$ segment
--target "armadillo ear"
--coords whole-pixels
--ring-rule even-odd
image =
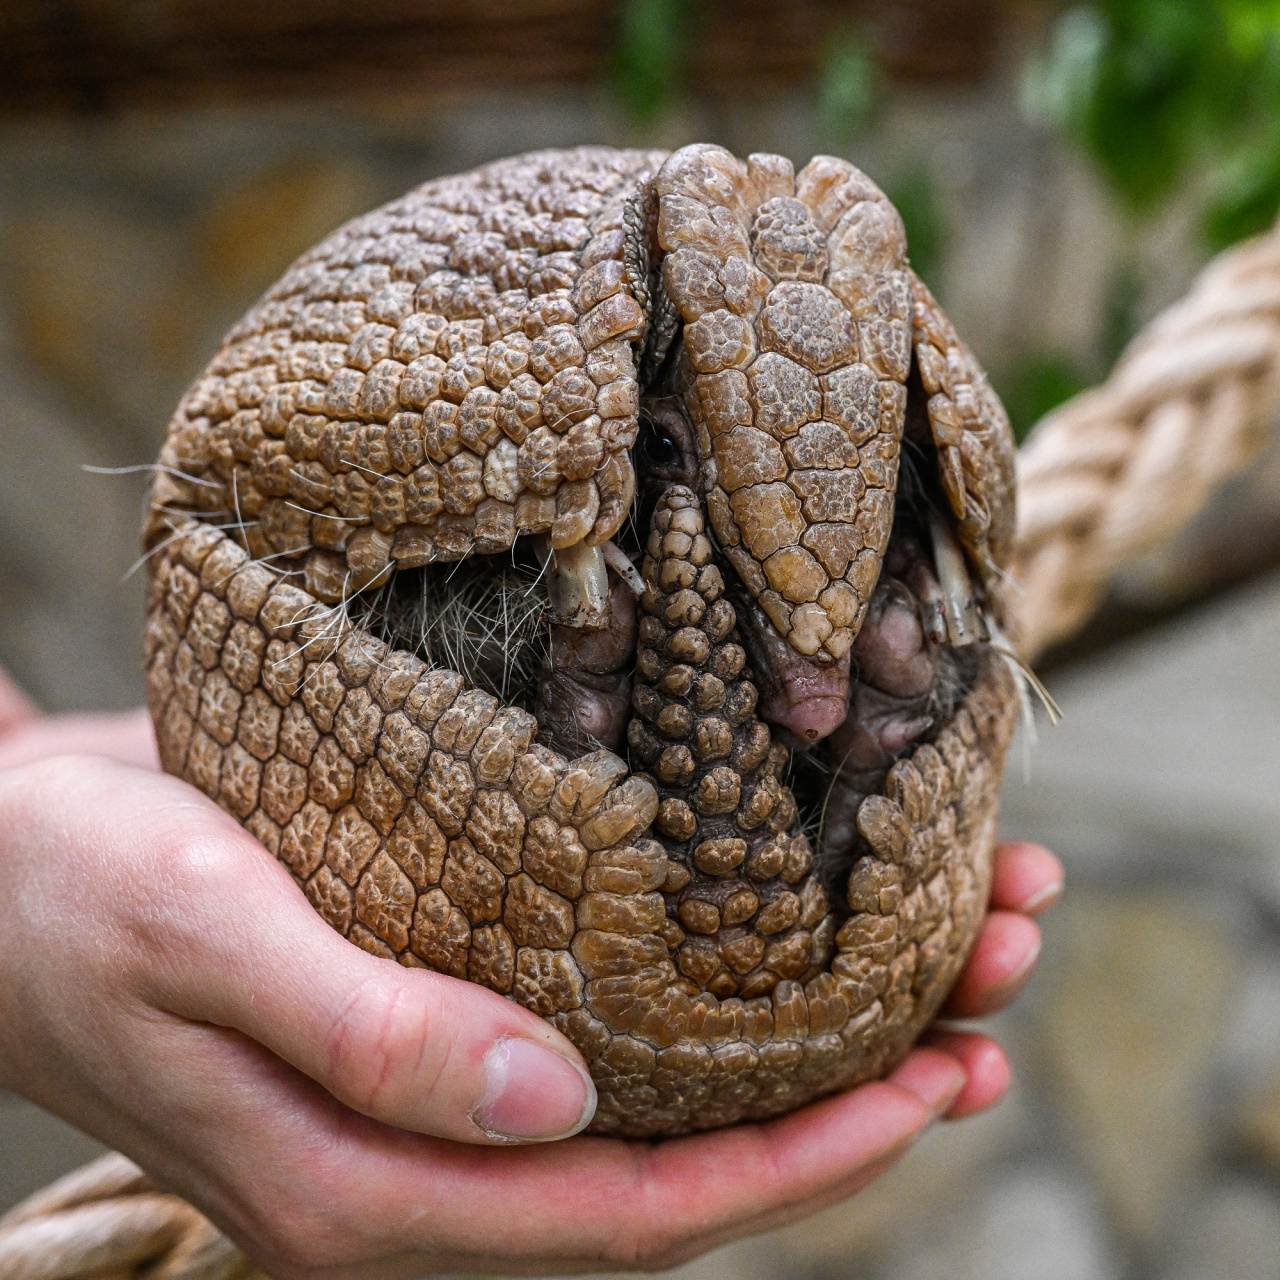
[[[697,433],[708,512],[723,553],[780,634],[799,652],[825,662],[841,658],[853,644],[873,591],[890,533],[910,355],[910,294],[905,278],[905,235],[895,210],[870,180],[846,162],[820,156],[796,176],[785,158],[759,154],[744,163],[717,146],[693,146],[674,153],[657,173],[658,227],[664,289],[684,322],[683,345],[690,372],[685,404]]]
[[[982,580],[998,616],[1000,611],[999,576],[1010,560],[1015,529],[1015,444],[1007,414],[977,360],[960,338],[926,285],[908,269],[913,305],[913,338],[915,359],[927,401],[927,416],[937,452],[939,479],[957,525],[960,540]]]

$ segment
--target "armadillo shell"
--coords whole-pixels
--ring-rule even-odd
[[[401,569],[508,549],[520,534],[545,533],[556,548],[611,539],[631,509],[640,386],[638,366],[683,336],[686,404],[702,455],[705,499],[718,543],[748,592],[798,653],[840,660],[860,629],[890,534],[912,354],[921,373],[941,483],[963,541],[999,615],[999,576],[1013,537],[1013,443],[1006,416],[978,365],[907,262],[905,233],[896,210],[874,183],[847,161],[819,155],[797,174],[783,156],[737,156],[701,143],[666,153],[596,148],[530,153],[429,183],[342,228],[300,259],[239,323],[177,407],[159,461],[146,536],[150,546],[164,536],[175,510],[238,523],[252,556],[298,569],[310,594],[333,604]]]
[[[984,649],[971,690],[935,739],[899,761],[859,811],[860,857],[835,891],[821,881],[755,693],[712,551],[703,496],[673,487],[658,504],[650,531],[629,745],[635,772],[608,751],[567,760],[535,742],[535,719],[351,625],[341,598],[400,567],[507,546],[519,532],[543,529],[562,544],[608,538],[631,506],[637,357],[655,310],[643,276],[609,264],[641,260],[625,212],[662,155],[592,149],[530,156],[436,183],[346,228],[303,259],[248,315],[180,406],[160,461],[148,525],[147,691],[163,764],[231,812],[284,864],[328,923],[371,954],[486,984],[550,1020],[582,1050],[600,1091],[593,1131],[649,1138],[768,1117],[889,1070],[937,1011],[975,940],[987,902],[998,784],[1017,698],[1003,660]],[[908,274],[916,349],[930,343],[929,410],[939,449],[955,448],[949,495],[974,566],[1001,567],[1012,512],[1003,413],[930,297]],[[544,427],[550,405],[558,416],[553,450],[521,464],[520,449]],[[806,169],[838,177],[866,204],[869,184],[841,161]],[[812,197],[825,226],[837,221],[828,183]]]

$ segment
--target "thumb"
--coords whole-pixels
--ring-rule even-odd
[[[150,866],[148,919],[164,940],[151,1003],[186,1018],[238,1029],[302,1071],[356,1111],[397,1127],[466,1142],[544,1141],[570,1136],[585,1127],[594,1113],[597,1093],[575,1046],[543,1020],[485,987],[369,955],[339,936],[313,910],[284,868],[228,816],[184,784],[153,775],[141,786],[136,775],[125,792],[135,813],[121,816],[148,847],[142,863]],[[139,801],[152,787],[169,794],[170,804]]]

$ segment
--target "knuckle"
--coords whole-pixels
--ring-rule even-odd
[[[199,908],[219,885],[237,884],[242,861],[203,824],[166,820],[156,826],[135,853],[135,883],[145,886],[145,891],[131,894],[130,926],[137,939],[146,946],[166,950],[175,947],[186,949],[195,941],[207,914]]]
[[[356,985],[336,1012],[328,1028],[326,1048],[331,1077],[345,1102],[368,1115],[392,1113],[410,1095],[417,1101],[428,1100],[436,1082],[428,1069],[432,1023],[428,1000],[416,997],[399,974],[389,981],[386,975],[371,976]]]
[[[264,882],[274,869],[265,858],[255,859],[251,838],[204,806],[170,798],[170,802],[151,805],[137,817],[125,847],[113,848],[96,881],[107,893],[116,927],[127,942],[127,952],[137,960],[138,976],[147,998],[167,1002],[187,987],[187,979],[212,963],[223,964],[226,950],[244,936],[247,925],[246,903],[269,901],[269,886]]]

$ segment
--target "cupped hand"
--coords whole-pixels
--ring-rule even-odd
[[[889,1076],[774,1121],[654,1144],[585,1137],[553,1142],[588,1122],[595,1096],[575,1048],[542,1020],[484,988],[367,956],[324,925],[284,870],[240,826],[190,786],[154,771],[154,747],[144,715],[41,720],[0,677],[0,1082],[119,1148],[206,1212],[275,1277],[409,1276],[454,1269],[536,1273],[673,1265],[727,1240],[787,1222],[854,1193],[888,1167],[934,1119],[981,1111],[1003,1093],[1009,1070],[998,1045],[977,1033],[936,1032]],[[1061,890],[1061,866],[1037,845],[1007,844],[997,848],[991,915],[946,1011],[951,1018],[989,1014],[1016,996],[1040,949],[1033,916]]]

